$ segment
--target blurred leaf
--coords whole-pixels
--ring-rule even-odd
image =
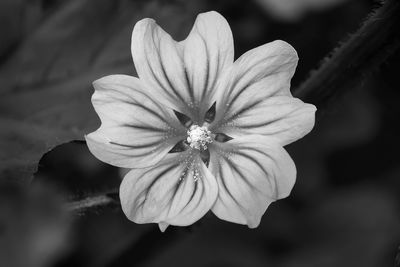
[[[305,217],[308,223],[303,227],[297,248],[292,254],[286,255],[282,262],[282,267],[316,267],[321,266],[332,267],[341,266],[345,267],[356,266],[370,267],[391,266],[394,258],[390,256],[397,243],[400,236],[400,232],[398,226],[400,222],[396,197],[388,190],[383,190],[373,186],[359,186],[357,187],[350,187],[325,195],[323,199],[315,201],[315,205]]]
[[[0,31],[2,34],[2,38],[0,44],[0,55],[3,55],[5,51],[6,51],[19,39],[21,32],[21,17],[18,17],[17,14],[21,13],[22,5],[23,1],[9,0],[0,2]]]
[[[340,4],[349,0],[255,0],[267,13],[276,18],[283,21],[290,21],[288,22],[296,21],[304,17],[308,12],[313,11],[318,11],[330,8]]]
[[[145,236],[148,240],[143,239],[141,243],[137,243],[128,247],[128,250],[106,266],[124,266],[128,263],[132,266],[180,266],[203,267],[221,266],[234,267],[249,266],[247,267],[269,266],[268,262],[273,266],[270,253],[263,245],[264,240],[254,230],[251,234],[246,226],[241,226],[224,223],[214,217],[209,220],[202,226],[200,222],[188,228],[170,227],[165,233],[155,232]]]
[[[120,183],[120,179],[117,168],[102,162],[95,158],[90,152],[84,142],[76,142],[66,143],[58,146],[47,153],[40,159],[38,170],[35,174],[34,180],[32,184],[41,183],[54,186],[68,196],[68,201],[74,201],[69,203],[70,209],[77,210],[73,207],[79,204],[81,200],[85,204],[91,204],[85,202],[86,198],[91,197],[105,197],[100,195],[113,193],[117,193]]]
[[[2,33],[1,37],[0,48],[0,56],[3,57],[7,56],[7,52],[11,50],[17,45],[20,40],[24,38],[25,33],[37,25],[38,21],[42,18],[43,12],[41,0],[4,0],[0,2],[0,32]]]
[[[27,192],[20,188],[8,186],[0,186],[0,260],[1,266],[14,267],[41,267],[50,266],[62,255],[69,249],[70,241],[68,237],[70,226],[70,222],[65,211],[59,205],[61,200],[53,190],[40,186],[32,188]]]
[[[191,24],[183,22],[193,21],[194,16],[187,12],[188,3],[176,2],[179,4],[164,6],[156,1],[109,1],[105,0],[89,1],[76,0],[63,3],[34,31],[0,69],[0,113],[0,179],[25,183],[30,181],[33,173],[37,168],[37,162],[43,154],[58,145],[73,140],[83,140],[83,135],[95,129],[99,122],[90,102],[92,92],[91,81],[106,75],[118,73],[134,74],[130,51],[131,32],[135,22],[144,17],[153,17],[176,37],[183,37],[182,31],[187,31]]]
[[[162,234],[159,230],[157,225],[153,224],[135,224],[127,220],[121,209],[115,209],[111,207],[105,207],[100,211],[91,211],[80,217],[75,221],[71,233],[72,245],[68,255],[60,260],[57,266],[92,267],[102,267],[106,266],[123,252],[127,248],[140,241],[149,232],[155,232],[161,236]],[[139,250],[133,253],[132,257],[140,257],[143,252]],[[114,266],[137,266],[124,264],[125,265],[111,265]],[[152,256],[157,255],[154,250]]]
[[[395,267],[399,267],[400,265],[400,247],[399,245],[397,252],[395,260]]]

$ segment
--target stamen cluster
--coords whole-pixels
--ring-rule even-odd
[[[189,143],[190,147],[201,150],[205,150],[207,149],[207,145],[213,142],[213,138],[211,136],[211,130],[210,132],[206,126],[204,126],[192,125],[187,132],[187,142]]]

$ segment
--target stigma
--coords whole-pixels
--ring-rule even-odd
[[[200,150],[206,150],[208,144],[212,143],[213,140],[211,131],[209,131],[207,127],[203,126],[201,127],[197,125],[192,125],[187,132],[187,142],[189,143],[190,147]]]

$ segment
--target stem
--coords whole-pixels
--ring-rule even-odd
[[[115,193],[111,193],[109,194],[87,197],[83,199],[67,203],[66,205],[66,209],[70,211],[73,211],[79,213],[83,212],[88,209],[90,208],[94,208],[102,206],[105,206],[113,204],[117,204],[118,202],[115,198]]]
[[[324,59],[318,70],[312,71],[310,77],[294,91],[294,95],[306,102],[312,103],[321,108],[325,108],[330,100],[352,88],[360,86],[363,79],[367,78],[370,73],[376,69],[391,55],[400,47],[400,38],[399,34],[400,24],[400,1],[396,0],[386,0],[384,4],[369,16],[356,33],[350,36],[348,40],[332,51],[330,55]]]

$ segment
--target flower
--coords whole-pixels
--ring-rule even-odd
[[[294,48],[284,41],[275,41],[250,50],[234,61],[233,37],[227,21],[217,11],[199,14],[189,35],[184,41],[176,42],[151,19],[143,19],[135,25],[132,36],[132,56],[139,78],[123,75],[106,76],[94,82],[95,93],[92,98],[92,103],[102,122],[100,128],[85,137],[90,150],[98,159],[115,166],[131,169],[124,178],[120,187],[121,207],[128,218],[137,223],[158,223],[162,231],[169,225],[185,226],[193,224],[210,210],[221,219],[240,224],[246,224],[251,228],[257,227],[269,204],[274,201],[288,196],[295,182],[296,174],[295,164],[283,147],[307,134],[313,128],[316,108],[293,97],[290,92],[290,81],[297,65],[298,57]]]

